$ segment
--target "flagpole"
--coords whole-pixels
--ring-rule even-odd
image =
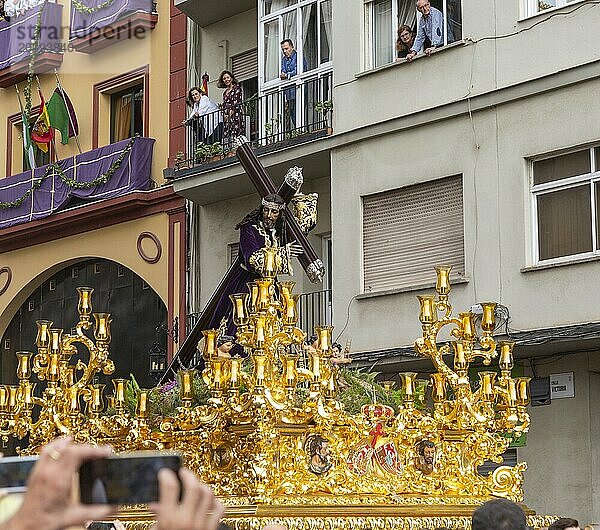
[[[23,131],[22,131],[24,143],[25,148],[25,137],[26,139],[25,128],[29,126],[24,120],[28,117],[24,116],[24,111],[20,95],[19,89],[17,84],[15,84],[16,91],[19,105],[22,118],[22,125]],[[27,159],[29,163],[30,168],[32,171],[36,168],[35,159],[33,152],[33,149],[31,143],[31,138],[30,140],[30,144],[27,149]]]
[[[56,69],[53,70],[55,74],[57,82],[57,86],[65,104],[67,107],[67,113],[69,118],[69,122],[75,134],[75,138],[78,149],[80,154],[82,154],[82,151],[78,136],[72,118],[70,110],[66,104],[66,97],[63,89]]]
[[[56,148],[55,140],[54,138],[54,134],[51,127],[49,127],[50,137],[51,144],[54,151],[56,161],[58,158],[58,154]],[[47,103],[45,97],[44,99],[43,95],[40,82],[38,77],[37,75],[35,76],[38,88],[39,93],[44,100],[45,105]],[[50,162],[52,162],[52,156],[50,156]],[[40,109],[40,115],[42,111],[43,113],[43,109]]]

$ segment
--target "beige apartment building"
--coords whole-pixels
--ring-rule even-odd
[[[431,0],[444,15],[440,46],[428,57],[421,53],[412,62],[396,61],[395,38],[399,24],[417,25],[420,17],[412,0],[246,0],[237,2],[176,0],[176,6],[190,17],[188,77],[197,81],[208,72],[210,98],[222,101],[215,82],[222,70],[231,70],[244,88],[245,131],[277,184],[291,164],[304,167],[304,191],[320,193],[318,225],[310,237],[329,270],[322,287],[297,276],[312,312],[308,320],[332,321],[341,342],[351,339],[355,363],[394,378],[398,372],[416,369],[426,375],[428,364],[414,356],[411,344],[420,334],[417,295],[434,289],[434,264],[453,265],[453,305],[461,312],[482,301],[496,301],[500,335],[516,340],[517,367],[536,381],[536,402],[548,404],[531,407],[532,426],[524,446],[511,449],[508,457],[527,461],[525,504],[540,512],[573,516],[584,522],[600,523],[598,397],[600,393],[600,312],[598,308],[600,261],[600,56],[597,45],[600,5],[592,1],[540,0]],[[237,233],[232,227],[259,199],[240,165],[232,158],[211,162],[187,150],[187,160],[174,171],[174,191],[193,202],[191,268],[199,272],[190,291],[190,307],[197,312],[207,300],[236,249]],[[291,38],[296,48],[297,73],[280,80],[280,40]]]

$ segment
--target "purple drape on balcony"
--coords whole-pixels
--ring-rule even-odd
[[[51,52],[60,53],[61,22],[62,4],[49,2],[33,8],[21,16],[11,17],[9,21],[4,20],[0,21],[0,70],[29,59],[30,54],[31,42],[34,37],[37,18],[41,9],[43,8],[41,26],[39,52]]]
[[[151,138],[136,138],[131,150],[127,153],[120,166],[107,181],[88,189],[73,188],[64,183],[59,174],[53,170],[32,193],[17,207],[0,209],[0,229],[29,221],[46,217],[58,210],[72,197],[94,200],[114,198],[132,191],[149,190],[153,147],[155,140]],[[81,182],[91,182],[106,172],[127,146],[131,140],[125,140],[120,142],[96,149],[57,162],[66,177]],[[43,178],[49,166],[43,166],[37,169],[8,177],[0,180],[0,202],[6,203],[12,202],[20,198]]]
[[[148,13],[152,12],[153,0],[114,0],[111,4],[91,14],[85,13],[79,13],[71,3],[70,26],[70,39],[74,39],[86,36],[96,30],[112,25],[117,21],[137,12]],[[85,5],[93,8],[105,2],[107,0],[85,0]],[[114,33],[107,28],[107,32],[104,38],[115,38]]]

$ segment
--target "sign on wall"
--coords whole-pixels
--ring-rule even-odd
[[[551,399],[572,398],[574,397],[574,372],[565,372],[567,373],[550,374]]]

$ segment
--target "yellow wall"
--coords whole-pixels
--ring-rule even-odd
[[[70,264],[91,258],[103,258],[112,260],[125,266],[132,270],[146,281],[167,305],[168,287],[168,215],[158,214],[132,221],[88,232],[83,235],[72,236],[31,247],[2,254],[2,267],[8,266],[12,271],[12,281],[6,292],[0,296],[0,337],[3,334],[17,310],[38,286],[57,272]],[[137,250],[137,242],[139,234],[146,231],[157,235],[162,247],[162,256],[156,264],[149,264],[140,257]],[[154,256],[156,248],[146,242],[143,247],[147,255]],[[178,277],[173,278],[176,284]]]

